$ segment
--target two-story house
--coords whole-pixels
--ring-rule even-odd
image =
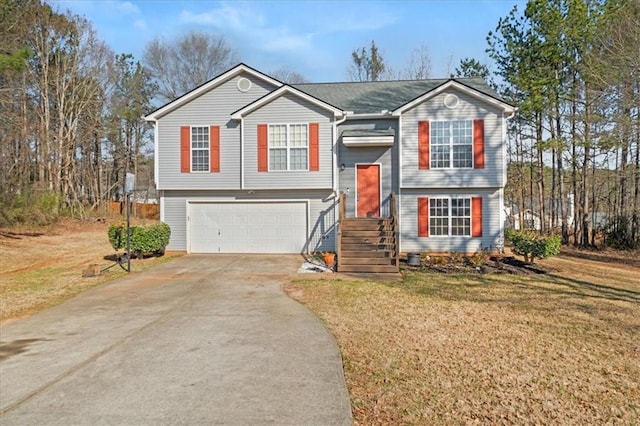
[[[516,110],[480,80],[468,79],[331,83],[286,85],[242,63],[146,116],[154,124],[155,180],[160,196],[161,220],[170,225],[172,233],[168,249],[199,253],[308,253],[316,251],[338,251],[338,269],[344,271],[397,271],[399,252],[466,252],[499,248],[503,237],[503,190],[506,179],[506,121]]]

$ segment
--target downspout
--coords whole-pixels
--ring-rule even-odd
[[[343,112],[343,118],[334,122],[333,129],[333,144],[332,148],[333,152],[333,162],[332,185],[332,189],[336,197],[338,194],[338,185],[337,172],[338,168],[337,159],[338,153],[337,130],[337,126],[345,122],[348,117],[346,112]]]
[[[240,117],[240,149],[241,153],[240,160],[240,189],[244,189],[244,164],[245,160],[244,145],[244,117]]]
[[[403,176],[402,169],[403,165],[402,160],[402,142],[403,132],[402,113],[398,117],[398,141],[397,139],[398,146],[397,150],[398,154],[398,192],[396,201],[397,203],[396,209],[397,213],[397,227],[396,231],[397,245],[397,251],[400,252],[401,248],[401,240],[400,233],[402,217],[401,210],[401,203],[403,180]]]

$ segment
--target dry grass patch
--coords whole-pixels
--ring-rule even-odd
[[[48,227],[28,230],[20,229],[5,230],[0,235],[0,321],[4,322],[19,317],[32,314],[65,301],[87,289],[124,276],[126,272],[117,265],[97,277],[83,278],[82,271],[90,264],[96,263],[102,269],[115,264],[110,258],[114,253],[107,236],[108,223],[66,220]],[[131,260],[132,272],[138,272],[168,260],[171,256],[140,260]]]
[[[588,285],[558,276],[459,275],[407,273],[401,283],[333,280],[296,281],[287,286],[289,293],[318,313],[336,336],[342,351],[355,420],[357,424],[532,424],[639,424],[640,417],[640,284],[631,289]]]

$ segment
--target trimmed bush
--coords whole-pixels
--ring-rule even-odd
[[[511,243],[514,253],[523,256],[525,261],[533,263],[536,258],[544,258],[557,255],[560,251],[561,243],[561,239],[560,235],[543,236],[531,231],[521,231],[510,229],[506,233],[507,240]]]
[[[130,244],[131,252],[140,256],[146,254],[163,254],[165,249],[168,244],[170,236],[170,227],[164,223],[156,223],[158,224],[130,226]],[[126,249],[127,242],[126,233],[126,224],[118,223],[110,226],[108,230],[109,241],[115,250]]]

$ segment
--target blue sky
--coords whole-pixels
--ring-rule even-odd
[[[141,58],[145,43],[157,36],[169,40],[192,29],[214,32],[223,36],[236,51],[240,61],[267,73],[282,67],[297,71],[313,82],[348,80],[347,71],[352,51],[375,40],[387,64],[398,70],[405,67],[412,50],[422,45],[427,46],[432,65],[432,77],[448,77],[462,58],[471,57],[489,65],[489,59],[485,51],[487,33],[495,29],[499,18],[506,16],[516,3],[521,11],[526,1],[518,0],[438,0],[404,1],[180,1],[51,0],[50,4],[62,11],[67,9],[92,21],[100,37],[117,53],[131,53],[137,58]]]

